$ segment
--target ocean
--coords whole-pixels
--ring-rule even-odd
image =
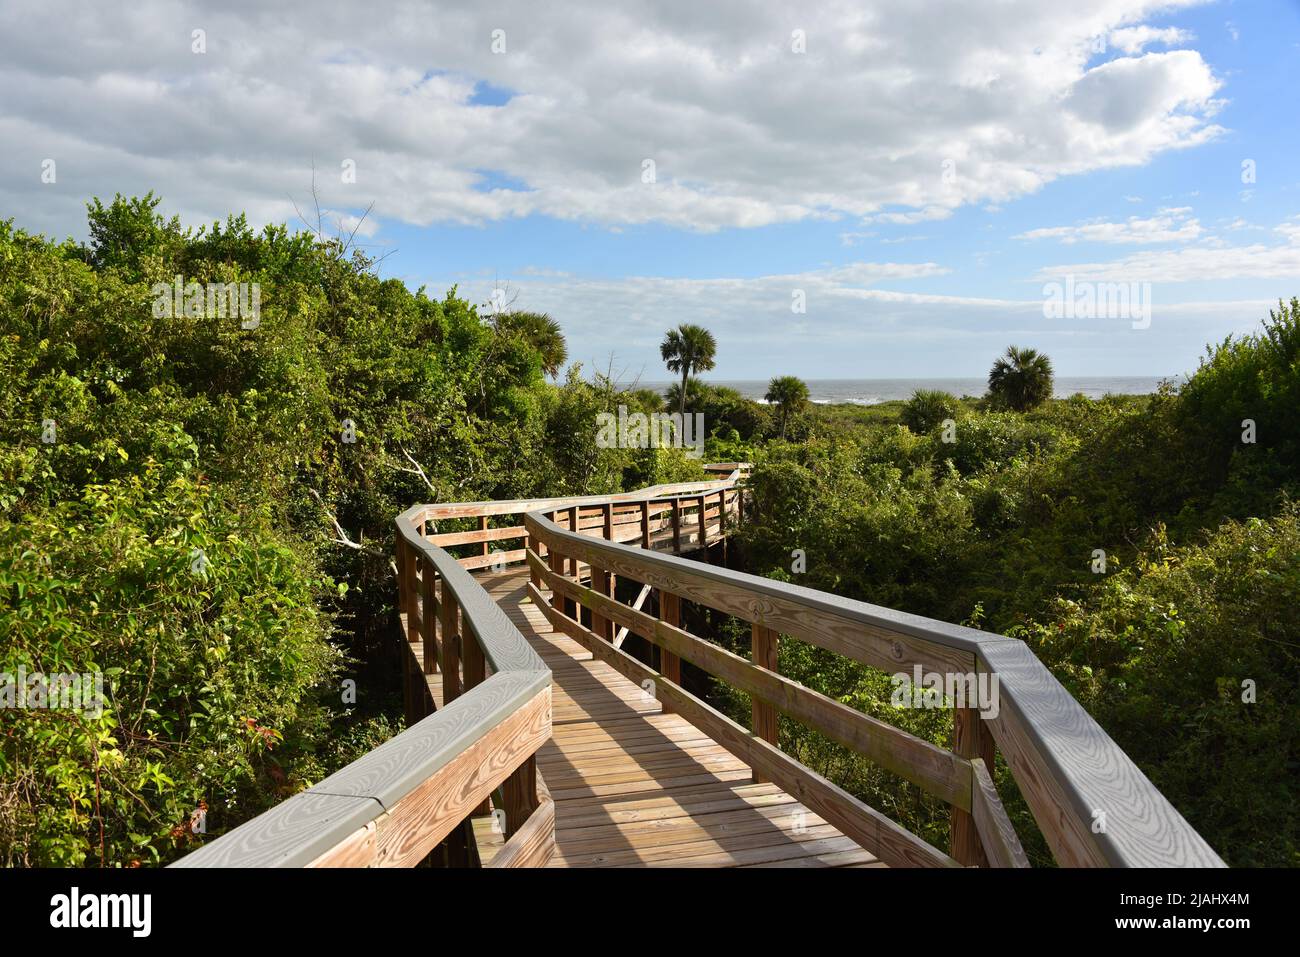
[[[811,401],[821,404],[850,404],[871,405],[887,401],[908,399],[916,389],[944,390],[958,396],[982,396],[987,388],[987,380],[979,378],[902,378],[898,379],[841,379],[805,380],[810,392]],[[1154,392],[1163,379],[1176,377],[1149,376],[1145,377],[1056,377],[1054,394],[1061,399],[1079,392],[1091,398],[1099,398],[1107,394],[1146,394]],[[768,386],[767,380],[716,380],[704,379],[709,385],[730,387],[750,398],[762,401]],[[640,384],[663,392],[671,383],[655,381]]]

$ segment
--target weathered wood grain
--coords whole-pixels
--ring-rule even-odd
[[[989,866],[1004,868],[1029,867],[1030,863],[1021,845],[1018,837],[1006,813],[984,760],[976,756],[972,761],[974,784],[972,818]]]

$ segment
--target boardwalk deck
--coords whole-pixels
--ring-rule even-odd
[[[659,703],[567,636],[553,631],[543,615],[526,597],[527,572],[511,568],[503,573],[483,573],[481,582],[553,671],[553,738],[537,753],[538,768],[556,804],[556,852],[549,866],[882,866],[876,858],[772,784],[752,784],[750,768],[676,714],[665,714]]]

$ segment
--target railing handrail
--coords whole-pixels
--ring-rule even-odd
[[[427,506],[414,506],[397,518],[398,536],[424,559],[425,575],[434,569],[458,601],[465,625],[473,632],[493,673],[482,682],[334,774],[172,864],[179,867],[262,866],[307,866],[360,834],[505,721],[550,688],[551,672],[496,602],[448,552],[426,540],[419,530]],[[546,708],[546,734],[549,738],[549,699]]]
[[[955,659],[999,678],[1000,710],[996,719],[985,721],[1006,756],[1012,772],[1059,863],[1070,865],[1133,866],[1225,866],[1223,861],[1028,648],[1024,642],[771,579],[572,532],[537,510],[524,515],[525,526],[534,541],[559,541],[608,572],[646,582],[672,583],[672,589],[685,598],[717,608],[717,597],[710,585],[741,591],[753,598],[745,608],[720,608],[777,631],[809,640],[809,615],[830,617],[864,633],[863,661],[887,669],[892,661],[932,661],[941,667]]]
[[[454,760],[551,686],[551,671],[506,614],[456,558],[423,535],[424,523],[433,518],[510,513],[544,507],[567,507],[640,501],[662,493],[712,491],[733,486],[739,475],[739,467],[727,478],[678,483],[663,483],[633,492],[502,501],[415,505],[396,518],[398,540],[419,555],[426,575],[432,570],[450,591],[464,626],[472,633],[493,673],[484,680],[333,775],[171,864],[176,867],[267,866],[308,866],[369,832],[372,845],[374,824]]]
[[[487,515],[501,515],[522,514],[533,511],[610,504],[627,504],[674,494],[689,495],[729,488],[738,480],[738,469],[725,478],[676,483],[664,483],[629,492],[505,500],[490,500],[473,502],[433,504],[415,507],[423,510],[427,519],[436,520]]]

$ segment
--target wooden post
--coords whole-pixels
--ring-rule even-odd
[[[487,515],[483,515],[479,517],[479,531],[486,532],[489,528],[489,519]],[[482,555],[487,557],[490,553],[490,548],[488,540],[485,535],[482,545]]]
[[[603,508],[604,534],[605,540],[613,541],[614,537],[613,522],[613,503],[604,503]],[[602,593],[612,598],[616,593],[616,576],[611,572],[602,568],[603,579],[602,583],[603,589]],[[613,637],[612,621],[606,635],[610,641]]]
[[[677,554],[681,553],[680,520],[680,499],[676,497],[672,499],[672,513],[673,551]]]
[[[554,549],[550,549],[548,553],[548,562],[551,571],[559,576],[564,574],[565,557]],[[568,615],[570,601],[566,599],[557,591],[552,591],[551,606]]]
[[[534,756],[530,756],[510,777],[506,778],[502,785],[503,806],[505,813],[505,836],[507,840],[515,834],[539,805],[537,790],[536,761]]]
[[[707,518],[707,502],[705,494],[698,497],[698,506],[699,542],[701,553],[701,560],[707,563],[708,559]]]
[[[963,707],[953,709],[953,753],[966,758],[982,757],[991,775],[993,773],[996,745],[990,733],[982,727],[979,711],[975,708]],[[971,813],[952,806],[950,818],[950,855],[964,866],[988,867],[988,862]],[[972,784],[972,789],[978,785]]]
[[[460,644],[463,664],[463,692],[471,689],[484,681],[486,676],[486,663],[482,647],[472,628],[467,625],[462,629]]]
[[[426,675],[436,674],[438,668],[438,653],[435,608],[436,603],[435,590],[435,574],[431,563],[426,562],[421,578],[421,626],[423,645],[423,670]]]
[[[593,609],[590,613],[591,619],[590,630],[599,637],[607,641],[612,640],[611,622]],[[607,572],[593,564],[591,568],[591,589],[600,594],[609,595],[608,576]]]
[[[667,624],[680,627],[680,596],[665,592],[661,589],[659,593],[659,619]],[[661,648],[659,672],[668,680],[680,686],[681,678],[680,657]],[[662,709],[666,714],[672,709],[661,700]]]
[[[541,542],[530,535],[525,538],[525,546],[540,558],[542,554]],[[534,586],[540,589],[541,585],[541,579],[539,574],[530,561],[528,564],[529,569],[530,581]]]
[[[650,529],[650,501],[648,499],[641,501],[641,547],[648,550],[651,546]]]
[[[459,609],[457,601],[445,577],[442,582],[440,611],[443,638],[442,642],[443,698],[444,707],[452,702],[460,693]]]
[[[417,620],[418,612],[417,604],[419,592],[416,579],[417,567],[417,552],[404,539],[399,537],[400,562],[399,589],[400,608],[406,613],[406,637],[409,643],[421,639]]]
[[[753,664],[773,672],[779,672],[779,656],[778,652],[779,634],[775,630],[753,622],[751,630],[751,650]],[[775,746],[779,746],[778,713],[775,706],[752,696],[752,730],[755,735]],[[766,779],[754,770],[753,777],[754,783],[765,783]]]
[[[569,510],[569,530],[575,534],[579,534],[580,512],[579,506],[574,505]],[[576,556],[568,559],[568,573],[575,581],[579,580],[579,563]],[[579,621],[581,613],[572,599],[566,601],[565,607],[569,616]]]

